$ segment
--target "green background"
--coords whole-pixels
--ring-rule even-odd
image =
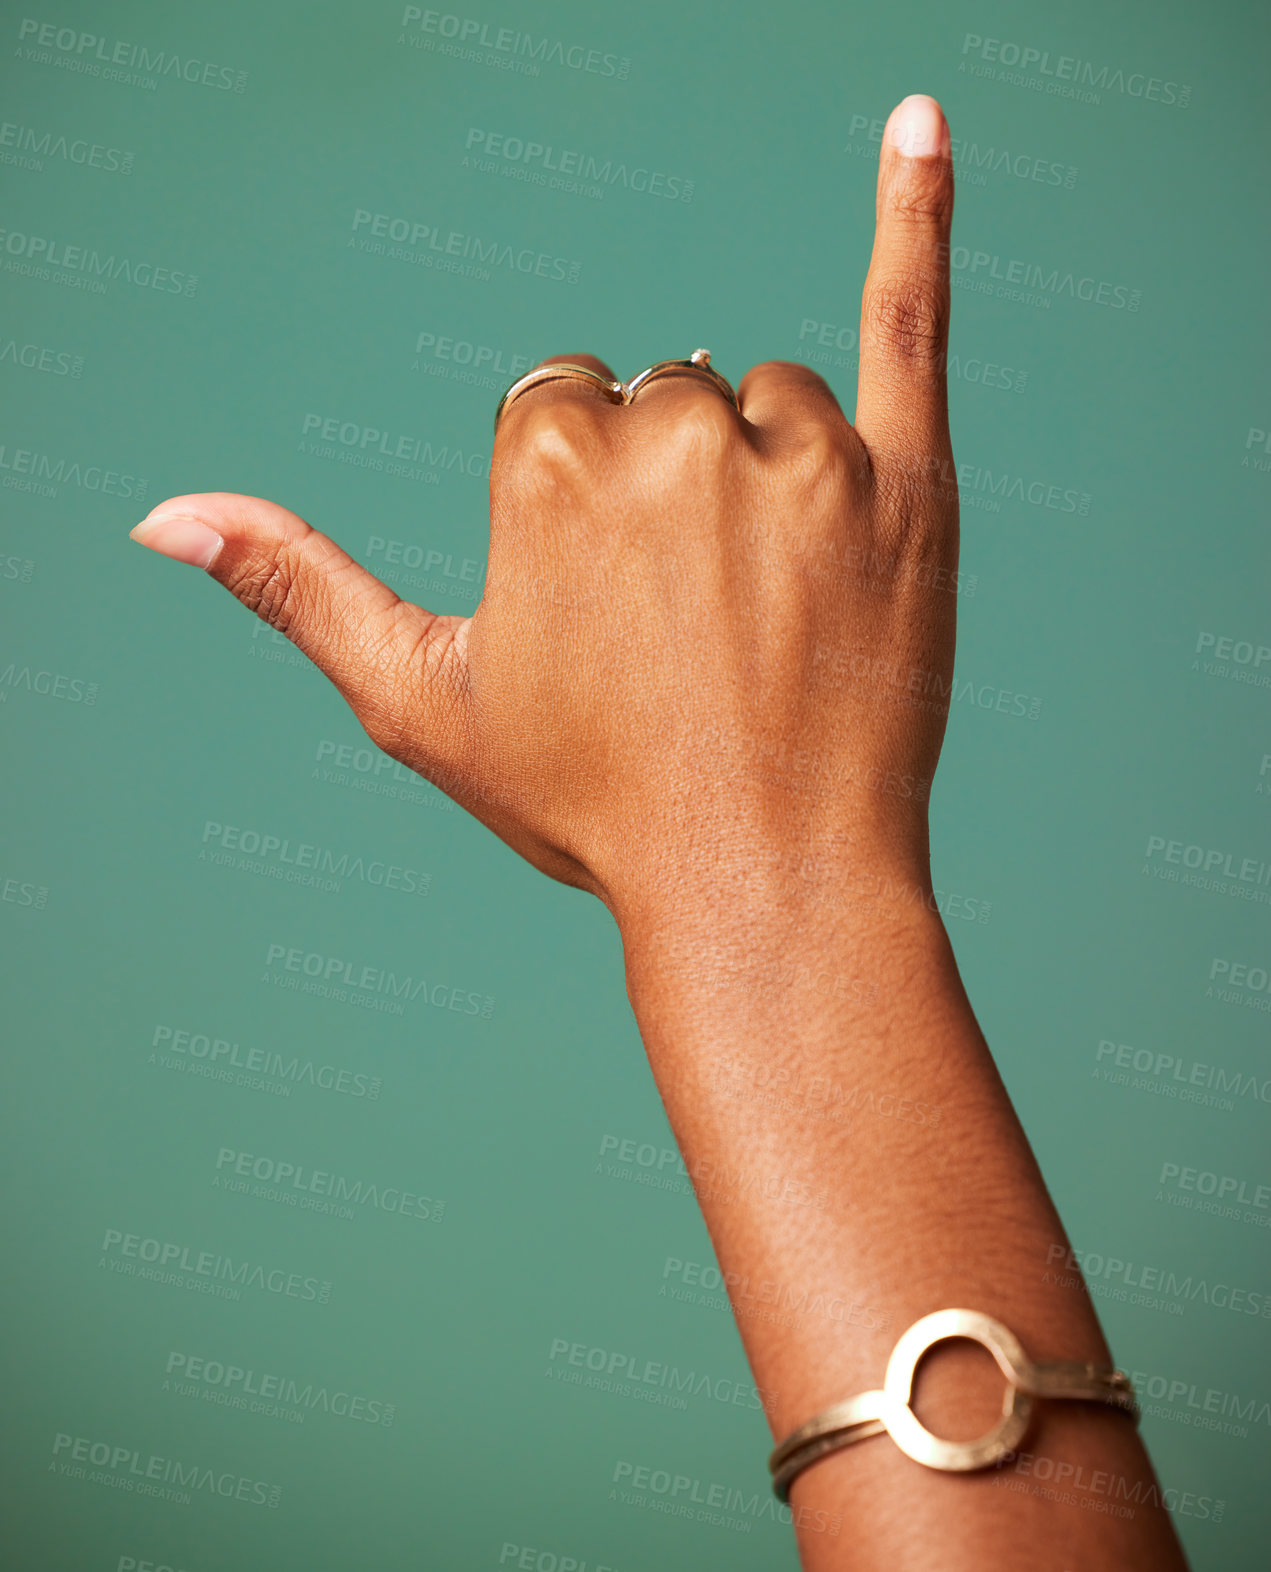
[[[1198,1427],[1185,1395],[1154,1402],[1143,1426],[1197,1568],[1265,1566],[1268,1319],[1205,1302],[1217,1283],[1267,1305],[1266,1209],[1230,1216],[1166,1204],[1165,1163],[1263,1183],[1269,1108],[1266,991],[1212,986],[1213,964],[1271,966],[1265,883],[1187,884],[1150,839],[1271,860],[1271,625],[1266,592],[1271,396],[1267,385],[1265,11],[1252,5],[941,6],[485,4],[461,16],[548,44],[536,74],[424,47],[393,4],[58,5],[48,46],[6,6],[3,132],[0,733],[6,770],[0,877],[9,1199],[4,1258],[6,1565],[26,1569],[460,1568],[600,1566],[794,1567],[792,1532],[765,1509],[721,1527],[611,1498],[623,1461],[765,1495],[767,1431],[755,1408],[702,1395],[678,1410],[555,1379],[554,1339],[628,1353],[743,1385],[749,1375],[726,1311],[662,1293],[668,1260],[713,1261],[692,1195],[607,1174],[606,1142],[672,1143],[624,995],[617,932],[599,905],[543,878],[444,799],[373,754],[333,688],[213,584],[135,548],[126,531],[165,495],[222,488],[281,500],[374,566],[374,538],[441,555],[426,604],[473,610],[486,548],[490,415],[515,358],[591,350],[624,374],[705,343],[733,381],[759,359],[810,357],[852,410],[859,294],[873,235],[874,121],[910,90],[939,96],[959,142],[955,246],[1124,290],[1132,311],[1042,286],[1028,302],[964,288],[992,265],[957,273],[950,382],[956,454],[965,471],[958,674],[989,707],[955,702],[932,807],[936,884],[977,904],[949,925],[969,990],[1077,1248],[1192,1280],[1182,1298],[1146,1307],[1091,1270],[1119,1363],[1243,1410],[1228,1432]],[[223,1149],[443,1199],[440,1224],[357,1204],[346,1219],[215,1185]],[[201,858],[208,821],[430,875],[416,895],[353,876],[320,890]],[[473,278],[353,246],[358,209],[577,263],[573,281],[496,266]],[[582,195],[474,166],[469,133],[499,133],[694,182],[689,202],[609,183]],[[278,986],[270,946],[364,963],[462,991],[455,1011],[416,999],[398,1017]],[[232,1300],[131,1274],[112,1230],[331,1284],[328,1303],[247,1286]],[[308,451],[306,415],[407,435],[481,460],[415,480]],[[311,1389],[300,1420],[217,1403],[206,1379],[179,1391],[173,1356],[223,1362]],[[1012,80],[967,34],[1087,61],[1102,87],[1079,100]],[[276,1508],[194,1487],[185,1502],[123,1488],[152,1455],[281,1489]],[[112,278],[102,294],[79,288],[32,239],[198,277],[192,294]],[[179,1030],[297,1063],[290,1076],[209,1079]],[[1246,1078],[1214,1107],[1178,1099],[1157,1056]],[[1061,511],[983,490],[983,472],[1076,492],[1085,511]],[[212,84],[100,61],[118,46],[215,67]],[[421,335],[494,351],[481,382],[464,381]],[[320,1392],[360,1395],[387,1424],[324,1411]],[[133,156],[130,173],[75,160],[79,141]],[[1134,96],[1147,77],[1189,89],[1185,105]],[[1115,1084],[1106,1043],[1154,1067]],[[1041,700],[1034,719],[991,708],[1000,690]],[[74,1463],[74,1437],[140,1463]],[[345,1092],[305,1081],[304,1063],[345,1073]]]

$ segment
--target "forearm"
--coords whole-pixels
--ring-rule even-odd
[[[879,1386],[895,1338],[923,1314],[949,1307],[977,1308],[1005,1322],[1034,1357],[1112,1362],[1087,1293],[1052,1266],[1067,1245],[1063,1229],[962,988],[944,926],[902,876],[865,912],[842,898],[843,881],[828,877],[775,900],[729,890],[710,902],[684,894],[623,920],[629,992],[654,1072],[732,1294],[743,1341],[777,1439],[833,1402]],[[930,1569],[937,1544],[942,1572],[984,1567],[986,1542],[1011,1549],[993,1561],[1049,1572],[1184,1566],[1134,1423],[1100,1404],[1044,1402],[1025,1448],[1035,1457],[1082,1467],[1062,1501],[1010,1467],[968,1475],[943,1474],[912,1462],[884,1435],[846,1449],[808,1468],[791,1489],[804,1564],[812,1572],[846,1568]],[[925,1362],[914,1407],[931,1430],[952,1440],[982,1435],[1000,1418],[1003,1380],[984,1352],[962,1343],[942,1345]]]

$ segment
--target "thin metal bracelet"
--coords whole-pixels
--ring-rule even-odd
[[[785,1503],[794,1477],[816,1461],[854,1442],[886,1431],[907,1456],[926,1466],[946,1471],[967,1472],[991,1466],[1016,1449],[1030,1427],[1036,1398],[1097,1401],[1129,1413],[1137,1424],[1140,1414],[1129,1377],[1120,1370],[1078,1361],[1033,1362],[1007,1327],[984,1313],[963,1309],[945,1309],[920,1318],[898,1340],[888,1361],[883,1390],[864,1392],[824,1410],[786,1437],[768,1458],[775,1495]],[[920,1359],[934,1344],[954,1338],[966,1338],[978,1342],[992,1354],[1007,1380],[1001,1419],[994,1429],[970,1442],[948,1441],[930,1434],[910,1408],[914,1373]]]

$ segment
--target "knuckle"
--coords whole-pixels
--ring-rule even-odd
[[[756,366],[743,377],[739,390],[743,408],[755,401],[797,417],[814,411],[817,418],[824,418],[824,411],[831,410],[838,411],[840,407],[835,393],[822,375],[804,363],[788,361],[769,361]]]
[[[864,319],[873,336],[890,352],[916,369],[937,372],[943,368],[949,309],[947,295],[933,281],[916,276],[881,280],[867,291],[864,306]]]
[[[721,458],[738,434],[736,417],[732,407],[721,394],[695,389],[690,395],[665,402],[673,406],[664,411],[666,418],[658,437],[659,453],[669,459],[695,465],[709,460]]]
[[[844,420],[841,426],[818,421],[803,426],[783,457],[782,465],[787,482],[797,493],[810,499],[838,502],[853,485],[857,468],[856,455],[853,449],[851,429]]]
[[[579,401],[570,399],[547,402],[527,410],[519,430],[515,433],[508,457],[523,483],[548,489],[577,484],[587,478],[597,446],[596,416]]]
[[[825,393],[834,398],[829,385],[820,374],[802,362],[782,360],[771,360],[755,366],[743,381],[743,385],[752,379],[758,382],[772,380],[780,383]]]
[[[892,216],[901,220],[944,229],[951,224],[953,205],[952,167],[950,161],[941,159],[906,160],[901,173],[888,192],[887,205]]]
[[[278,543],[267,557],[248,563],[236,574],[228,586],[239,600],[277,631],[287,635],[306,609],[306,578],[298,550],[291,543]]]

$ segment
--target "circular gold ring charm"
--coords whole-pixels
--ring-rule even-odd
[[[1017,1373],[1029,1363],[1018,1341],[1002,1324],[978,1312],[953,1309],[936,1312],[917,1321],[899,1339],[888,1362],[884,1385],[889,1402],[884,1424],[899,1448],[918,1463],[948,1471],[971,1471],[989,1466],[1013,1451],[1026,1432],[1032,1415],[1033,1400],[1016,1385]],[[1001,1420],[993,1429],[975,1440],[960,1442],[940,1439],[925,1428],[910,1407],[915,1368],[927,1351],[942,1342],[957,1338],[973,1340],[991,1352],[1007,1380]]]
[[[967,1472],[992,1466],[1015,1451],[1027,1432],[1037,1397],[1095,1400],[1124,1410],[1138,1420],[1139,1412],[1130,1381],[1122,1371],[1075,1361],[1034,1362],[1027,1356],[1017,1338],[1003,1324],[984,1313],[962,1309],[946,1309],[922,1317],[899,1338],[888,1361],[883,1390],[865,1392],[830,1407],[794,1431],[772,1452],[769,1461],[775,1495],[786,1502],[791,1482],[805,1467],[849,1444],[886,1431],[905,1454],[920,1464],[946,1471]],[[1000,1421],[991,1431],[971,1441],[948,1441],[931,1434],[910,1408],[915,1370],[923,1355],[935,1345],[957,1337],[977,1342],[991,1353],[1007,1381]]]

